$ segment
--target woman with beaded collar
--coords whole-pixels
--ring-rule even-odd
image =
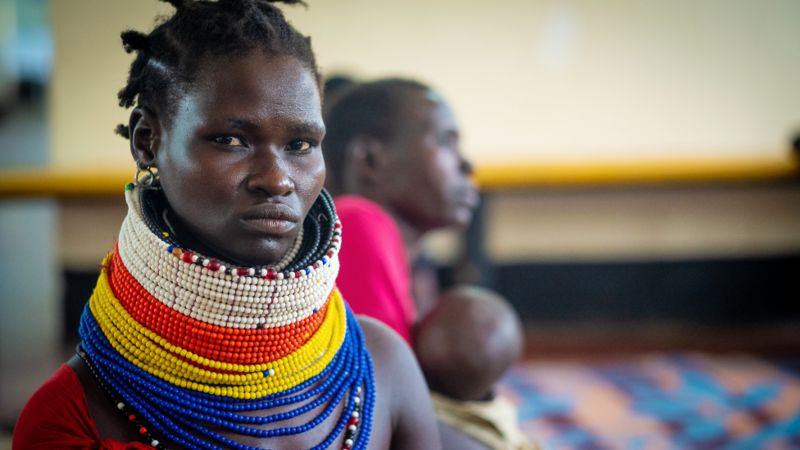
[[[324,133],[320,110],[319,76],[309,41],[288,24],[280,11],[269,0],[169,1],[177,10],[147,35],[132,30],[121,33],[126,52],[136,52],[126,87],[119,92],[120,106],[134,107],[128,125],[116,129],[128,139],[138,170],[136,180],[124,189],[129,209],[114,250],[104,260],[101,273],[81,320],[79,354],[62,367],[30,400],[17,423],[12,448],[238,448],[439,449],[437,430],[424,382],[411,352],[398,337],[373,320],[354,318],[335,286],[342,231],[329,195],[323,189],[325,168],[320,146]]]

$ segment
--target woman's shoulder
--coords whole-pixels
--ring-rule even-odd
[[[13,436],[13,449],[46,448],[54,443],[63,444],[96,443],[98,436],[90,417],[83,388],[74,370],[65,363],[34,393],[24,408],[16,424]]]
[[[364,335],[367,346],[373,359],[376,380],[385,395],[395,404],[402,404],[410,396],[422,399],[423,403],[430,403],[429,393],[417,361],[407,342],[396,332],[388,326],[373,318],[366,316],[358,316],[358,320]]]
[[[358,316],[359,324],[363,332],[367,346],[372,356],[375,369],[375,378],[379,395],[379,402],[374,410],[380,414],[386,414],[383,428],[391,432],[391,449],[438,449],[440,445],[436,421],[428,390],[421,371],[411,349],[403,338],[390,328],[377,320],[364,316]]]
[[[50,410],[67,406],[81,413],[87,413],[86,403],[82,386],[75,371],[67,363],[63,363],[55,373],[42,384],[32,396],[23,410],[21,418],[30,413],[38,413],[41,409]]]
[[[128,450],[153,448],[143,443],[130,440],[118,440],[102,438],[90,411],[88,396],[81,379],[81,368],[73,361],[64,364],[33,394],[20,415],[14,428],[12,448],[16,450],[31,450],[61,448],[97,448],[105,450]]]
[[[419,369],[413,352],[406,341],[393,329],[379,320],[365,315],[358,315],[357,319],[364,335],[367,346],[372,356],[376,369],[376,374],[384,371],[392,373],[405,372],[415,373]]]

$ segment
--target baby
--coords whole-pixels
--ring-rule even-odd
[[[444,292],[431,311],[415,327],[414,343],[416,355],[430,387],[438,418],[447,425],[463,431],[482,444],[448,441],[449,434],[446,427],[441,429],[446,448],[536,449],[517,427],[516,409],[510,401],[495,393],[495,385],[503,375],[520,358],[523,348],[523,333],[518,317],[507,301],[494,292],[474,286],[461,286]]]

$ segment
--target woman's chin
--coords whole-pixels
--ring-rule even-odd
[[[446,221],[448,227],[464,228],[470,225],[473,215],[473,210],[468,207],[463,207],[453,210]]]
[[[273,265],[280,261],[289,250],[290,244],[273,240],[236,246],[239,248],[229,248],[229,251],[224,259],[232,263],[247,267],[252,266],[264,266]]]

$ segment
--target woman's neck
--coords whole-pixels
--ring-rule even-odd
[[[143,195],[142,202],[143,214],[159,229],[168,232],[180,248],[190,249],[207,257],[223,261],[229,264],[246,267],[253,266],[267,266],[275,261],[259,262],[251,262],[239,260],[228,255],[223,249],[219,249],[207,244],[204,240],[198,238],[196,233],[192,231],[191,227],[178,215],[170,205],[162,190],[158,187],[155,187]]]
[[[417,258],[421,250],[421,241],[424,233],[414,226],[408,221],[394,211],[382,205],[389,213],[394,220],[400,230],[409,264]]]
[[[205,244],[202,240],[198,238],[177,214],[167,204],[161,214],[165,224],[181,247],[191,249],[208,257],[216,259],[240,266],[249,266],[268,265],[266,264],[255,264],[237,260],[226,255],[221,251]]]

